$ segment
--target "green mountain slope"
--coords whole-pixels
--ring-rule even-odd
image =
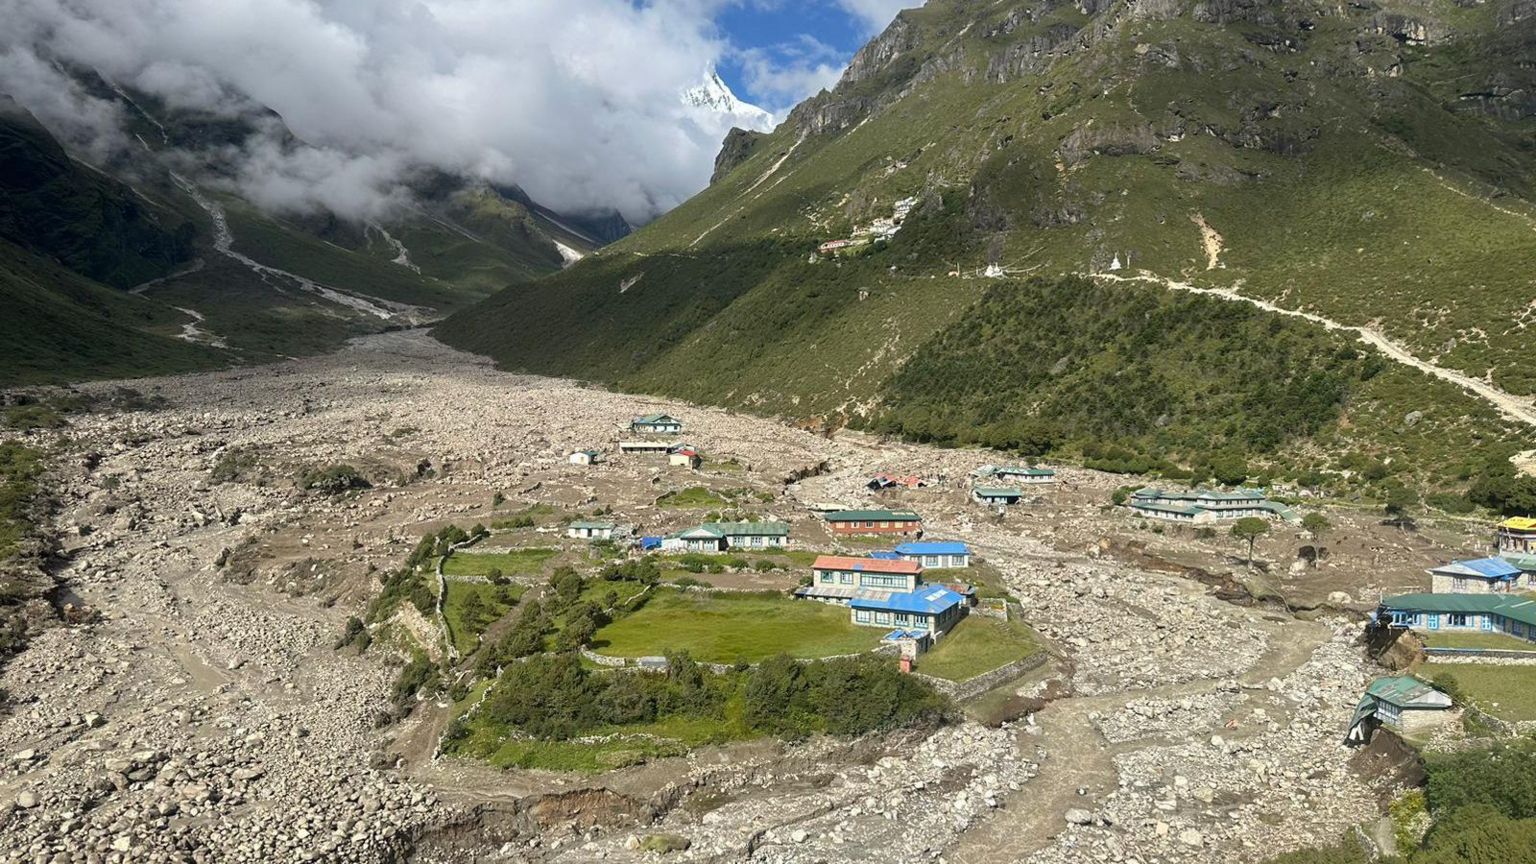
[[[1165,297],[1164,282],[1221,290],[1383,333],[1419,358],[1522,396],[1536,392],[1530,341],[1536,122],[1536,5],[1518,0],[1463,7],[1447,0],[1332,6],[1240,0],[1053,3],[936,0],[903,15],[856,57],[838,87],[801,104],[775,133],[731,154],[717,183],[671,214],[561,274],[507,290],[441,325],[440,337],[517,369],[568,375],[822,421],[875,425],[941,439],[1009,443],[1021,429],[1067,454],[1118,452],[1194,466],[1213,444],[1250,463],[1346,480],[1384,463],[1403,481],[1451,481],[1530,443],[1530,431],[1444,382],[1397,365],[1378,371],[1345,336],[1224,300]],[[895,236],[831,260],[816,247],[888,217],[903,198],[915,205]],[[1126,265],[1115,273],[1146,279],[1089,286],[1060,278]],[[1111,399],[1114,407],[1088,410],[1082,399]]]
[[[333,350],[357,335],[431,322],[511,284],[556,272],[573,256],[591,251],[595,243],[558,225],[517,189],[502,190],[428,170],[413,180],[409,202],[382,223],[342,218],[329,212],[275,213],[257,207],[235,195],[243,147],[302,147],[277,114],[245,99],[247,111],[214,115],[170,106],[144,93],[112,84],[89,69],[72,73],[90,94],[115,103],[137,148],[115,152],[106,163],[95,167],[75,159],[30,113],[0,94],[0,272],[10,337],[0,368],[0,385],[159,373],[202,365],[253,362]]]
[[[60,384],[87,378],[130,377],[152,373],[168,374],[224,365],[229,359],[222,352],[174,338],[188,318],[176,310],[94,282],[9,243],[0,242],[0,346],[0,384]]]

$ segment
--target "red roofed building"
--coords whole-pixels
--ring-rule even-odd
[[[846,589],[849,596],[861,589],[872,589],[882,591],[913,591],[920,582],[923,569],[921,565],[914,561],[822,555],[812,564],[813,578],[812,589]],[[836,591],[840,596],[844,591]]]

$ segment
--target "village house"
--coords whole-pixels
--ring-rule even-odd
[[[619,444],[619,453],[634,455],[666,455],[670,453],[672,445],[666,442],[648,441],[626,441]]]
[[[787,522],[728,522],[706,523],[670,536],[662,542],[662,550],[708,553],[716,553],[734,550],[761,550],[786,548],[789,543],[790,526]]]
[[[1536,555],[1536,518],[1526,517],[1511,517],[1498,525],[1496,531],[1495,548],[1500,553],[1511,553],[1523,555]]]
[[[1023,491],[1016,487],[978,487],[972,489],[972,499],[978,503],[988,506],[1005,506],[1017,504],[1023,499]]]
[[[674,447],[670,450],[668,455],[669,465],[676,467],[686,467],[692,470],[697,470],[702,464],[702,456],[695,448],[685,445]]]
[[[922,488],[928,485],[925,479],[915,475],[897,475],[886,472],[881,472],[874,475],[866,486],[871,490],[880,491],[895,487],[910,489]]]
[[[1300,517],[1288,507],[1268,500],[1262,490],[1242,489],[1227,491],[1200,489],[1185,491],[1168,491],[1152,488],[1135,491],[1125,503],[1143,517],[1168,521],[1200,524],[1251,517],[1268,518],[1277,516],[1290,522],[1300,522]]]
[[[1457,561],[1430,569],[1432,591],[1436,593],[1505,593],[1520,589],[1524,576],[1521,569],[1502,558],[1491,558]]]
[[[970,553],[966,544],[958,542],[911,542],[897,545],[893,551],[903,559],[921,564],[926,569],[961,569],[970,567]]]
[[[683,430],[683,425],[681,421],[666,414],[653,414],[635,418],[632,422],[630,427],[632,431],[642,434],[671,435],[680,434]]]
[[[843,536],[866,535],[885,535],[890,534],[906,536],[920,535],[922,530],[922,519],[916,512],[908,511],[873,510],[845,510],[827,513],[823,517],[835,535]]]
[[[600,451],[594,450],[582,450],[574,452],[568,457],[568,461],[574,465],[590,466],[601,461],[602,455]]]
[[[598,540],[609,540],[613,538],[616,528],[614,523],[606,521],[575,521],[567,525],[566,533],[568,537],[575,539]]]
[[[1451,717],[1452,699],[1443,692],[1411,676],[1387,676],[1373,680],[1358,704],[1346,737],[1346,744],[1361,745],[1368,743],[1375,728],[1385,727],[1403,735],[1414,735],[1432,731]]]
[[[977,470],[974,475],[979,478],[993,478],[1001,482],[1014,483],[1025,485],[1048,485],[1056,482],[1055,471],[1051,469],[1032,467],[1000,466],[987,465]]]
[[[1473,631],[1502,633],[1523,640],[1536,642],[1536,601],[1521,594],[1507,593],[1420,593],[1385,598],[1371,617],[1374,625],[1425,632],[1452,631]]]
[[[946,632],[968,609],[964,595],[942,585],[927,585],[922,582],[922,565],[908,560],[833,556],[819,556],[812,565],[812,584],[796,589],[796,597],[849,606],[853,623],[860,626],[897,627],[936,636]]]
[[[863,626],[904,628],[909,634],[913,631],[924,632],[933,637],[946,633],[965,614],[967,608],[961,595],[944,586],[928,585],[913,591],[893,593],[886,596],[855,597],[850,602],[853,624]]]

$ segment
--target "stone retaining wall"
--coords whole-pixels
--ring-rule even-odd
[[[963,682],[955,682],[918,672],[913,673],[955,701],[963,701],[974,698],[1011,680],[1043,664],[1047,658],[1046,652],[1040,651],[1035,654]],[[917,663],[921,667],[921,657]]]
[[[1427,656],[1460,662],[1493,665],[1527,665],[1536,664],[1536,650],[1529,651],[1505,649],[1466,649],[1425,647],[1424,652]]]

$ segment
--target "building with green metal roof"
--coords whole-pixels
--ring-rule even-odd
[[[873,510],[845,510],[826,513],[823,517],[836,535],[879,535],[892,534],[906,536],[922,534],[922,517],[913,511]]]
[[[566,526],[566,536],[576,539],[600,539],[607,540],[613,537],[617,526],[613,522],[605,521],[573,521]]]
[[[1453,705],[1451,698],[1436,688],[1411,676],[1387,676],[1373,680],[1357,705],[1345,739],[1347,744],[1366,744],[1375,727],[1382,726],[1403,734],[1418,734],[1434,728],[1446,720]]]
[[[1384,598],[1373,616],[1377,624],[1429,632],[1446,631],[1477,631],[1502,633],[1536,643],[1536,601],[1523,594],[1421,593]]]
[[[1126,502],[1126,506],[1149,518],[1170,521],[1203,524],[1218,521],[1252,517],[1263,518],[1278,517],[1292,523],[1300,523],[1300,517],[1290,507],[1268,500],[1263,490],[1242,488],[1229,491],[1204,489],[1182,490],[1165,490],[1149,487],[1135,491]]]
[[[1023,497],[1023,491],[1016,487],[985,487],[979,486],[972,489],[972,498],[977,502],[988,506],[997,505],[1011,505],[1019,503]]]
[[[727,522],[706,523],[671,535],[664,539],[662,546],[663,551],[712,552],[763,550],[785,548],[789,541],[790,527],[788,523],[775,521]]]

